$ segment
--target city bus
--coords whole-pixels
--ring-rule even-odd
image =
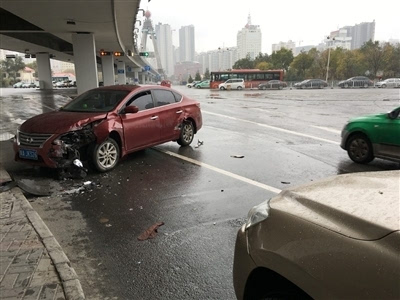
[[[228,71],[219,71],[211,72],[210,77],[211,77],[210,86],[211,89],[218,89],[218,85],[224,82],[229,79],[244,79],[245,83],[245,88],[257,88],[260,83],[264,83],[270,80],[283,80],[284,70],[270,70],[248,69],[235,69]]]

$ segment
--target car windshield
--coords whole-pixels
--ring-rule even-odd
[[[69,103],[60,110],[66,111],[77,112],[106,112],[110,111],[116,107],[129,93],[129,91],[113,90],[106,90],[94,89],[96,90],[91,90],[79,96]]]

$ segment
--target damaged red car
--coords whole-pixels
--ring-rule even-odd
[[[74,99],[59,110],[39,115],[27,120],[19,128],[14,142],[15,160],[36,165],[54,168],[68,168],[77,160],[88,160],[91,165],[100,172],[105,172],[113,169],[121,158],[132,152],[174,140],[181,146],[189,146],[193,140],[194,135],[202,126],[202,117],[199,103],[187,97],[172,89],[160,86],[149,86],[123,85],[97,88],[84,93]]]

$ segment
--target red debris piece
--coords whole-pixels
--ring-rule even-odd
[[[143,241],[148,239],[152,239],[156,237],[158,231],[157,231],[160,226],[164,225],[164,222],[158,222],[151,226],[147,229],[137,238],[139,241]]]

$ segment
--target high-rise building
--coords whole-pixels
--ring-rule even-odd
[[[180,62],[190,61],[194,61],[195,57],[195,29],[193,25],[188,25],[190,26],[182,26],[179,31],[179,36]]]
[[[174,61],[173,57],[174,55],[173,51],[172,38],[172,31],[170,25],[166,24],[158,23],[155,28],[159,55],[160,55],[161,65],[165,73],[169,76],[173,75],[174,71]]]
[[[346,29],[347,31],[347,37],[351,37],[351,50],[357,49],[361,48],[364,44],[370,40],[374,41],[375,37],[375,20],[372,21],[374,22],[365,22],[351,26],[346,26],[340,29]]]
[[[251,17],[249,13],[248,17],[248,21],[244,28],[238,32],[237,37],[238,59],[245,58],[248,54],[252,60],[261,52],[262,35],[260,27],[257,25],[251,25]]]

